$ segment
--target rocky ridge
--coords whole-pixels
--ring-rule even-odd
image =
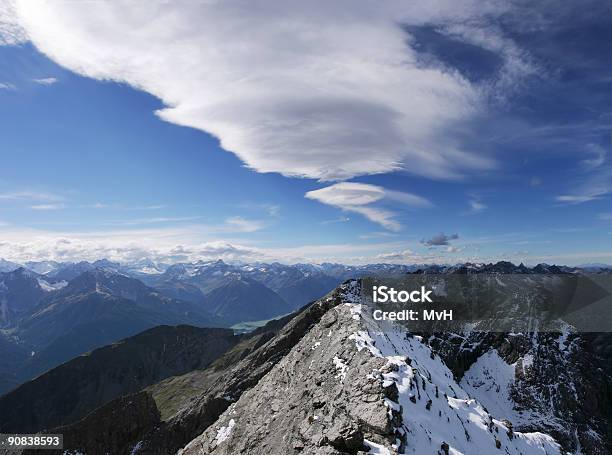
[[[284,358],[255,386],[247,391],[222,414],[217,421],[180,451],[179,455],[212,454],[349,454],[366,453],[389,454],[403,453],[432,454],[454,453],[475,454],[502,453],[513,454],[562,454],[561,446],[550,436],[537,432],[523,433],[513,430],[512,424],[496,419],[462,389],[442,360],[421,339],[396,328],[379,326],[360,310],[357,281],[342,285],[342,303],[330,309]]]

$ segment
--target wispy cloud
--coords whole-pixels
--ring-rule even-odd
[[[487,207],[488,206],[483,203],[475,200],[472,200],[469,202],[470,206],[470,210],[474,213],[480,212],[486,209]]]
[[[0,82],[0,90],[7,90],[12,91],[16,89],[16,88],[13,84],[6,82]]]
[[[350,218],[346,216],[340,216],[340,217],[332,219],[321,221],[320,225],[321,224],[324,225],[341,223],[345,223],[350,221]]]
[[[47,211],[54,210],[58,210],[65,209],[66,205],[62,203],[54,203],[52,204],[40,204],[32,205],[31,204],[30,209],[35,210]]]
[[[121,204],[111,203],[98,202],[91,204],[87,204],[80,206],[81,208],[98,209],[110,209],[117,210],[134,211],[161,210],[167,207],[166,205],[160,205],[162,204],[154,205],[142,205],[140,206],[136,205],[134,206]]]
[[[602,147],[596,144],[589,144],[587,147],[587,153],[589,157],[582,160],[581,163],[583,166],[590,170],[595,169],[601,166],[606,162],[607,154],[606,150]]]
[[[130,210],[161,210],[167,207],[166,205],[162,204],[155,204],[153,205],[132,206],[123,207],[125,208],[123,209]]]
[[[230,232],[238,232],[249,233],[258,231],[264,228],[265,224],[261,221],[248,219],[238,216],[233,216],[235,217],[230,217],[225,220],[225,231]]]
[[[102,224],[109,226],[134,226],[154,224],[171,223],[175,223],[191,221],[195,221],[204,218],[201,216],[195,216],[173,217],[161,216],[159,217],[140,218],[134,219],[126,219],[110,221]]]
[[[574,204],[578,204],[592,201],[600,199],[609,194],[612,187],[611,183],[612,177],[612,167],[609,168],[605,167],[583,179],[583,183],[577,187],[572,193],[558,196],[556,200],[563,203]]]
[[[64,197],[53,193],[33,191],[26,190],[24,191],[20,191],[6,192],[0,193],[0,200],[13,200],[17,201],[21,200],[40,201],[48,201],[52,202],[63,201]]]
[[[607,156],[605,150],[598,146],[592,144],[589,148],[590,157],[581,161],[582,168],[579,174],[578,183],[571,192],[556,197],[556,201],[569,204],[579,204],[600,199],[609,194],[612,190],[612,165],[607,162]]]
[[[584,186],[576,191],[574,194],[565,194],[556,197],[556,200],[563,203],[572,204],[579,204],[600,199],[609,193],[609,186],[604,182],[596,182],[593,184]]]
[[[52,85],[60,81],[57,78],[53,77],[47,77],[45,78],[38,78],[32,79],[32,81],[39,85],[48,86]]]
[[[389,230],[398,231],[403,227],[395,219],[396,213],[385,208],[375,205],[386,199],[394,202],[398,202],[406,206],[419,208],[428,207],[432,205],[427,199],[410,193],[391,191],[377,185],[349,182],[343,182],[320,189],[307,192],[304,197],[339,208],[345,211],[357,213]]]
[[[247,202],[238,205],[238,208],[254,212],[262,212],[269,216],[269,217],[276,218],[280,217],[281,208],[279,205],[270,203],[253,203]]]
[[[398,234],[386,231],[382,231],[378,232],[374,232],[367,234],[363,234],[358,237],[361,239],[367,240],[372,239],[389,238],[396,237]]]

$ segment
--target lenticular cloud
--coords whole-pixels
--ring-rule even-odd
[[[60,64],[87,77],[124,82],[159,97],[166,106],[157,113],[168,122],[196,128],[216,136],[224,149],[235,154],[249,167],[258,172],[276,172],[287,176],[339,181],[361,175],[401,170],[432,178],[454,178],[469,170],[492,167],[491,160],[464,150],[455,132],[482,109],[481,93],[457,72],[440,64],[424,64],[403,24],[419,25],[461,23],[498,11],[494,3],[463,1],[440,2],[302,1],[210,1],[194,2],[59,2],[17,1],[14,20],[38,49]],[[11,36],[21,36],[13,30]]]

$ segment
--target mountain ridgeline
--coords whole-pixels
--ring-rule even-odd
[[[277,264],[234,265],[216,261],[191,264],[161,265],[146,261],[125,265],[102,260],[96,262],[60,263],[52,261],[30,262],[22,265],[5,261],[0,262],[0,389],[0,395],[26,381],[79,355],[159,325],[190,325],[200,327],[226,327],[246,322],[257,326],[272,318],[290,313],[325,294],[350,276],[374,273],[377,268],[386,273],[404,274],[410,268],[403,266],[380,266],[352,267],[327,264],[316,266],[306,264],[290,265]]]

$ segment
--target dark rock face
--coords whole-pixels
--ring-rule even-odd
[[[243,321],[251,321],[264,320],[291,312],[294,308],[290,306],[275,292],[255,280],[244,278],[237,278],[209,292],[206,296],[207,307],[210,313],[231,325]]]
[[[205,329],[187,326],[161,326],[76,358],[22,385],[12,392],[0,398],[0,432],[32,433],[77,421],[93,410],[118,397],[136,392],[167,377],[206,367],[226,351],[238,343],[241,338],[228,329]]]
[[[0,328],[7,327],[14,324],[24,315],[33,308],[44,297],[45,293],[38,282],[36,274],[23,268],[19,268],[10,272],[0,273]]]
[[[141,392],[136,394],[121,398],[100,408],[96,412],[84,418],[78,427],[61,427],[53,429],[52,433],[64,434],[64,447],[90,447],[86,454],[130,454],[133,446],[126,441],[132,441],[145,431],[159,423],[159,415],[154,401],[148,393]],[[41,452],[37,450],[25,450],[20,453],[27,455],[36,455]],[[63,454],[67,452],[51,450],[47,453]]]

